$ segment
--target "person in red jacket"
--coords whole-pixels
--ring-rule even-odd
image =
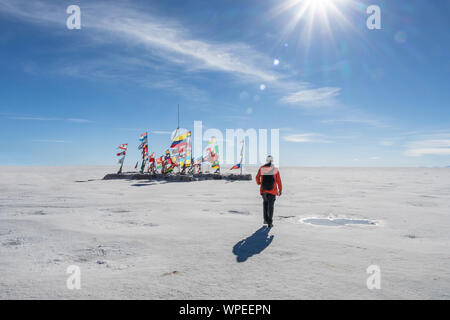
[[[273,158],[269,155],[266,160],[266,164],[260,167],[256,176],[256,182],[260,187],[260,192],[262,196],[263,200],[263,204],[264,224],[267,224],[269,228],[273,227],[273,220],[274,203],[277,196],[281,196],[282,192],[282,184],[279,171],[273,164]]]

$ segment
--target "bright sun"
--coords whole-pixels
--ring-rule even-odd
[[[342,2],[342,0],[289,0],[288,3],[293,6],[298,6],[300,7],[299,12],[307,12],[310,14],[318,13],[329,10],[329,9],[334,10],[336,10],[336,7],[335,3],[338,2]]]
[[[330,24],[330,18],[332,18],[333,22],[342,24],[347,23],[347,20],[338,7],[345,2],[349,2],[352,0],[288,0],[282,2],[280,5],[272,10],[273,16],[291,12],[293,15],[287,22],[283,29],[285,34],[291,33],[300,22],[304,23],[304,27],[303,31],[308,39],[310,38],[314,25],[323,30],[332,38],[332,27]]]

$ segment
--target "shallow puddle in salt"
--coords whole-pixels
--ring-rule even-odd
[[[376,225],[376,223],[369,220],[361,219],[346,219],[340,218],[342,219],[320,218],[307,218],[307,219],[300,220],[304,223],[315,225],[328,226],[334,226],[355,225]]]

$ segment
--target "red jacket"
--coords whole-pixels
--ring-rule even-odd
[[[282,184],[278,168],[271,166],[263,166],[261,167],[260,167],[256,176],[256,183],[261,186],[260,188],[260,192],[261,194],[265,193],[269,193],[277,196],[282,190]],[[262,186],[263,175],[267,175],[268,174],[273,174],[274,178],[274,185],[272,190],[264,190]]]

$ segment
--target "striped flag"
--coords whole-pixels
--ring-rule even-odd
[[[241,165],[240,163],[235,165],[229,170],[238,169],[242,166]]]
[[[141,134],[139,139],[141,142],[145,140],[147,140],[148,133],[146,132],[142,134]]]
[[[189,132],[182,134],[174,138],[170,147],[170,148],[174,148],[178,145],[184,142],[186,142],[187,137],[190,137],[190,130]]]

